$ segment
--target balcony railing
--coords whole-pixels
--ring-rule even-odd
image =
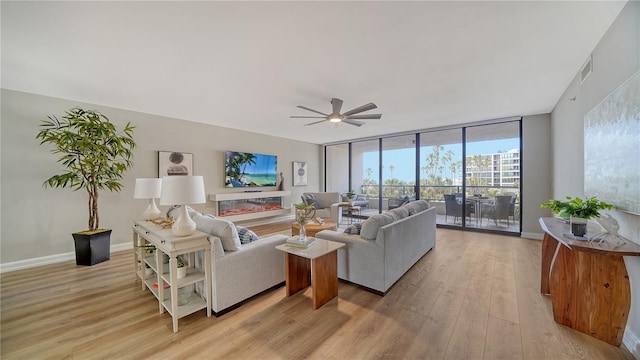
[[[420,185],[420,198],[431,201],[442,201],[445,194],[458,193],[462,193],[462,185],[453,186],[445,185]],[[467,196],[480,195],[492,197],[499,194],[510,193],[516,194],[518,199],[520,196],[520,189],[516,186],[466,186]],[[415,185],[382,185],[382,198],[390,198],[411,195],[415,193]],[[379,185],[361,185],[359,192],[367,195],[371,198],[378,198]]]

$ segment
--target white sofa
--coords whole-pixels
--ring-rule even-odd
[[[285,282],[285,259],[283,251],[275,250],[275,246],[285,243],[288,236],[282,235],[274,235],[243,245],[237,251],[224,251],[220,237],[214,236],[208,236],[211,243],[212,273],[212,310],[219,315],[235,308],[237,304],[253,296],[271,288],[281,285]]]
[[[372,216],[361,225],[361,234],[357,235],[325,230],[315,234],[316,238],[345,243],[347,246],[338,250],[338,278],[363,286],[376,293],[383,295],[419,260],[431,249],[435,247],[436,231],[436,209],[424,200],[419,200],[381,214]]]
[[[284,284],[286,279],[285,272],[285,258],[283,252],[274,248],[286,242],[287,236],[277,234],[243,244],[237,231],[236,225],[229,221],[222,218],[214,218],[189,208],[189,214],[196,223],[197,229],[206,233],[211,244],[211,257],[212,277],[211,281],[212,295],[212,310],[217,316],[234,309],[243,301],[266,290]],[[167,217],[177,215],[173,210],[169,210]],[[198,263],[202,264],[202,259],[200,255]]]
[[[322,206],[315,205],[316,213],[315,217],[320,217],[324,219],[328,219],[337,223],[341,223],[341,216],[340,209],[338,205],[341,201],[341,197],[340,193],[336,192],[306,192],[301,195],[302,201],[306,203],[309,196],[314,199],[318,199],[317,200]]]

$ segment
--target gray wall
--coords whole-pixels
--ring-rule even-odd
[[[130,111],[7,90],[3,89],[1,101],[1,185],[0,264],[73,252],[72,232],[87,229],[87,194],[81,191],[75,192],[68,189],[43,189],[42,182],[53,174],[60,173],[62,169],[56,162],[57,157],[50,153],[51,146],[40,146],[35,139],[39,123],[50,114],[62,116],[66,110],[76,105],[97,110],[106,115],[120,128],[128,121],[137,127],[134,134],[137,145],[134,155],[135,166],[125,174],[121,193],[102,192],[99,198],[101,227],[113,229],[112,244],[130,243],[132,219],[138,218],[147,206],[147,200],[133,200],[135,177],[158,177],[158,150],[188,152],[194,154],[194,174],[204,176],[206,194],[240,191],[224,188],[224,150],[233,150],[278,155],[278,170],[284,173],[286,190],[293,191],[286,206],[299,201],[302,191],[319,191],[320,146],[281,138]],[[292,187],[292,161],[308,161],[308,186]],[[196,210],[214,212],[214,204],[210,201],[206,204],[193,206]]]
[[[567,196],[584,196],[583,138],[584,132],[584,115],[608,96],[635,73],[640,71],[640,2],[632,1],[627,4],[593,52],[593,72],[581,85],[578,73],[558,102],[551,115],[552,123],[553,159],[553,198],[563,198]],[[632,288],[632,308],[630,313],[628,326],[636,335],[640,337],[640,257],[625,257]],[[640,216],[613,210],[609,213],[620,223],[620,234],[633,241],[640,244]]]
[[[540,208],[540,204],[552,198],[552,174],[551,170],[552,156],[551,131],[551,119],[549,114],[542,115],[524,116],[522,123],[522,175],[522,237],[542,239],[543,234],[538,221],[539,217],[550,216],[548,211]]]

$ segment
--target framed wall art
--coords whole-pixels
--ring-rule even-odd
[[[184,175],[193,176],[193,154],[189,153],[165,151],[158,151],[158,177],[178,175]]]
[[[584,183],[586,196],[595,196],[604,201],[612,203],[620,210],[635,214],[640,214],[640,151],[640,144],[638,140],[640,136],[640,73],[638,72],[584,116]]]
[[[307,184],[307,163],[305,162],[300,162],[294,161],[293,164],[293,186],[306,186]]]

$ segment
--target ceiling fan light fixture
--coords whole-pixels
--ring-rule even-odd
[[[324,122],[330,122],[332,128],[342,123],[345,123],[350,125],[360,127],[366,123],[358,120],[367,120],[380,119],[382,115],[380,114],[367,114],[355,115],[357,114],[377,108],[377,106],[373,103],[369,103],[364,105],[342,113],[341,109],[343,102],[341,99],[335,98],[331,98],[332,112],[328,114],[300,105],[297,106],[298,108],[312,112],[323,116],[290,116],[290,118],[299,118],[322,119],[324,120],[314,121],[303,126],[308,126]]]

